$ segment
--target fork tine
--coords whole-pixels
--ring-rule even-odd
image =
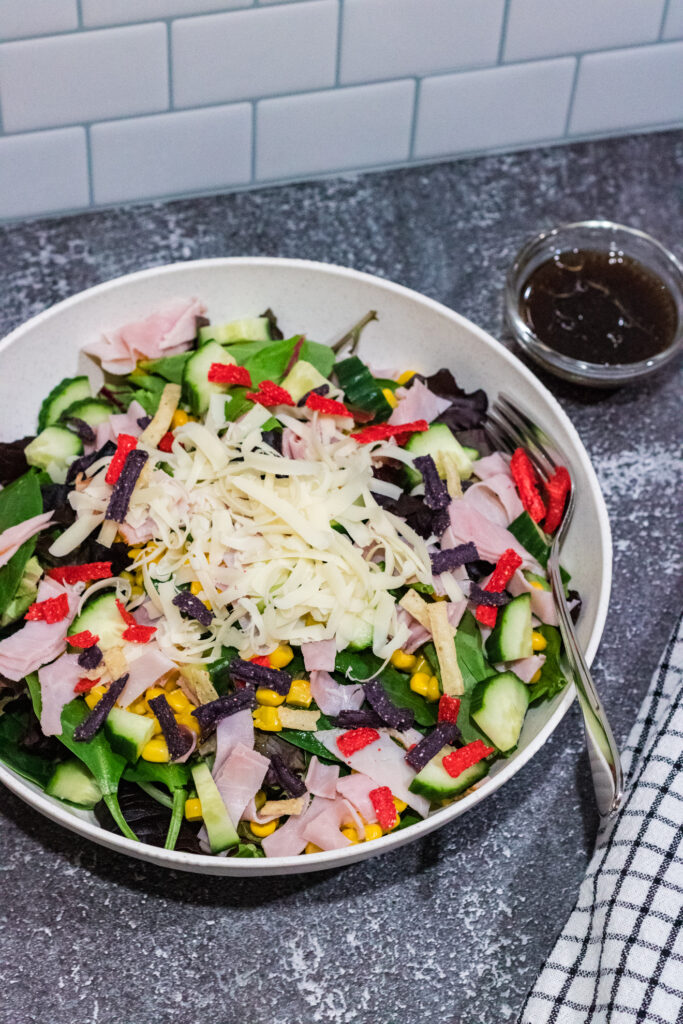
[[[527,431],[522,422],[518,421],[513,412],[508,411],[508,408],[495,403],[494,408],[499,428],[501,424],[505,426],[508,437],[513,439],[515,443],[514,447],[522,447],[526,452],[537,470],[543,478],[551,477],[553,470],[552,465],[546,458],[544,452],[536,442],[534,437]]]
[[[500,422],[492,411],[488,411],[486,428],[496,448],[512,453],[516,446],[513,440],[509,435],[505,426]]]
[[[543,437],[548,445],[552,444],[539,427],[504,394],[499,394],[496,404],[499,410],[507,414],[507,418],[512,420],[518,427],[525,439],[527,445],[533,445],[538,451],[540,456],[550,468],[546,470],[548,476],[557,468],[557,463],[542,441]]]

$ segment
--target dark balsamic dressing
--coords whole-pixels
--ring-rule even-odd
[[[673,297],[662,280],[638,262],[618,251],[575,250],[560,252],[536,268],[525,281],[520,301],[520,315],[539,339],[557,352],[590,363],[611,365],[637,362],[648,359],[666,349],[672,341],[677,329],[677,312]]]

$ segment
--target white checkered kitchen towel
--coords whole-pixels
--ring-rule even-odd
[[[626,800],[616,820],[601,832],[574,909],[524,1005],[518,1024],[683,1024],[683,619],[679,619],[630,735],[622,758],[627,781]]]

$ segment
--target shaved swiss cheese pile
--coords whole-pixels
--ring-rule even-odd
[[[410,456],[392,443],[362,445],[339,431],[337,419],[297,408],[277,415],[302,458],[283,458],[264,442],[261,432],[271,413],[257,405],[237,423],[223,421],[224,398],[217,396],[204,423],[190,422],[176,429],[172,453],[166,454],[139,444],[151,457],[133,494],[123,530],[129,541],[153,536],[156,542],[147,546],[134,564],[142,569],[146,597],[140,603],[158,629],[157,638],[163,652],[178,662],[213,662],[224,645],[250,656],[272,651],[280,643],[304,643],[334,638],[338,651],[372,632],[374,653],[385,659],[408,638],[407,626],[399,624],[392,589],[416,582],[433,583],[427,545],[403,520],[380,508],[373,493],[390,493],[392,486],[372,478],[372,454],[408,461]],[[180,585],[194,583],[201,587],[197,595],[209,605],[214,617],[210,630],[183,616],[173,602]],[[74,497],[79,515],[99,522],[106,507],[108,489],[99,475]],[[173,476],[158,467],[163,461]]]

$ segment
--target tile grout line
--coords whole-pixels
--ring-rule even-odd
[[[85,126],[86,142],[86,161],[88,185],[89,205],[91,208],[95,206],[93,165],[92,156],[92,143],[90,126]]]
[[[415,78],[415,85],[411,128],[409,142],[409,153],[408,160],[415,160],[414,152],[417,130],[418,115],[422,78]]]
[[[340,87],[340,76],[342,52],[342,39],[343,29],[344,7],[344,0],[338,0],[337,36],[337,45],[335,65],[335,88]]]
[[[664,37],[663,35],[665,28],[668,15],[671,4],[671,0],[665,0],[662,15],[658,37],[658,41],[664,41]]]
[[[569,138],[569,132],[571,119],[577,88],[579,73],[582,58],[577,56],[574,70],[572,83],[569,98],[567,113],[564,129],[564,137]]]
[[[497,60],[498,65],[503,65],[503,57],[506,40],[509,15],[510,12],[511,0],[505,0],[505,3],[501,25],[500,41]]]

